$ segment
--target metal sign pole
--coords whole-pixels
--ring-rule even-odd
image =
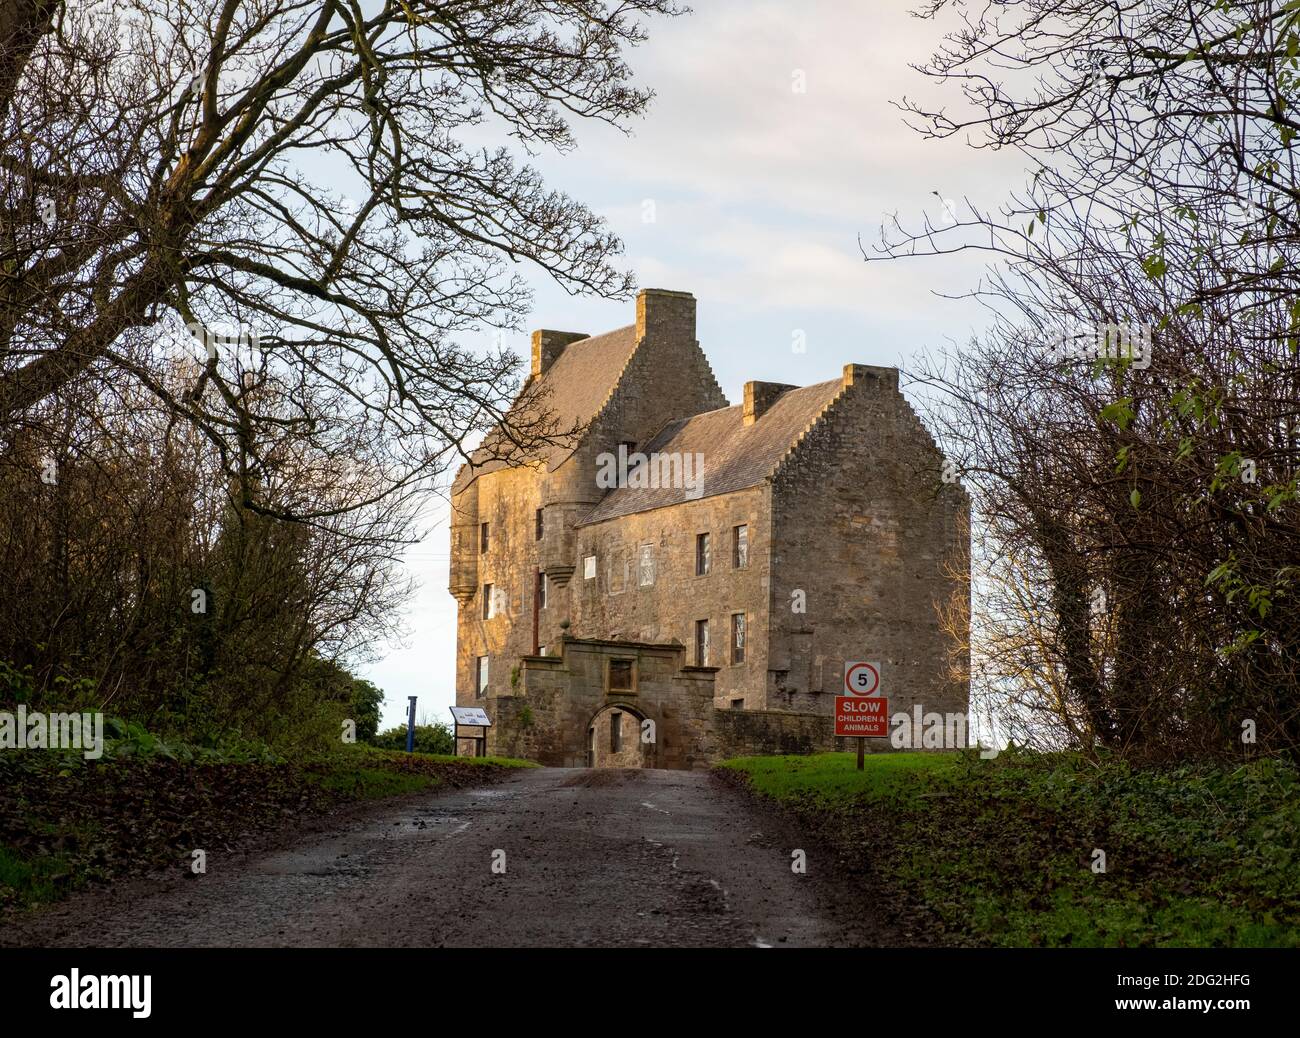
[[[406,746],[406,750],[409,754],[413,752],[414,742],[415,716],[417,697],[413,695],[408,697],[409,701],[408,718],[408,725]]]

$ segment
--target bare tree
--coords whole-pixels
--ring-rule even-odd
[[[1018,148],[1032,169],[1026,188],[994,213],[973,208],[952,227],[888,225],[872,258],[902,259],[962,250],[985,250],[994,260],[976,295],[991,309],[990,332],[964,350],[917,372],[951,407],[934,411],[949,450],[977,491],[994,602],[1018,606],[1000,615],[985,646],[1000,695],[1051,715],[1054,730],[1082,743],[1149,755],[1242,750],[1246,734],[1273,748],[1300,746],[1300,631],[1293,605],[1300,588],[1300,365],[1294,103],[1300,90],[1300,9],[1284,3],[1067,0],[996,3],[972,15],[940,0],[921,13],[958,17],[961,24],[922,72],[960,87],[967,106],[955,114],[902,104],[924,134],[966,134],[975,146]],[[1041,674],[1010,680],[1032,658]]]
[[[522,422],[504,423],[516,359],[498,349],[482,354],[462,345],[465,330],[480,326],[515,327],[529,300],[523,279],[510,266],[528,260],[570,291],[618,295],[631,289],[630,277],[614,268],[619,242],[586,207],[547,187],[505,147],[473,144],[486,127],[526,149],[573,147],[573,120],[594,119],[622,126],[644,111],[651,94],[631,85],[622,52],[643,40],[645,16],[676,13],[670,0],[388,0],[372,6],[349,0],[0,0],[0,429],[18,428],[31,408],[89,372],[137,381],[216,444],[247,507],[269,508],[255,491],[253,442],[292,425],[299,449],[356,426],[385,447],[379,490],[411,485],[438,468],[477,431],[502,424],[509,450],[560,433],[543,411]],[[159,372],[184,349],[202,364],[179,395],[165,385]],[[272,381],[294,406],[276,416],[259,411],[247,379]],[[330,412],[313,411],[307,401],[329,398]]]

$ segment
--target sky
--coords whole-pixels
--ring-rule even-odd
[[[739,403],[744,382],[754,379],[801,385],[838,378],[846,362],[907,367],[920,354],[965,343],[986,321],[980,306],[959,296],[978,284],[983,262],[978,253],[865,264],[858,238],[869,250],[889,213],[913,227],[926,215],[938,226],[969,203],[992,208],[1025,182],[1024,163],[1016,154],[973,149],[963,140],[928,141],[907,125],[896,103],[905,96],[960,107],[955,87],[941,88],[910,66],[926,61],[941,40],[944,24],[910,16],[911,0],[767,0],[698,0],[691,15],[650,23],[650,39],[628,57],[638,83],[655,89],[657,97],[629,136],[598,123],[577,126],[578,148],[564,155],[542,154],[531,160],[549,182],[604,217],[626,245],[622,264],[635,274],[639,286],[689,291],[697,298],[697,337],[728,400]],[[455,601],[447,591],[449,547],[445,500],[431,499],[424,520],[430,535],[406,554],[409,571],[420,584],[406,611],[406,644],[379,648],[383,659],[358,671],[385,690],[383,727],[405,723],[408,696],[417,696],[417,720],[446,722],[454,699]],[[524,269],[536,294],[530,327],[597,333],[634,323],[634,302],[570,297],[541,271]],[[531,350],[527,331],[503,339],[525,362]]]

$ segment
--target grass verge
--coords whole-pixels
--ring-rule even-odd
[[[388,751],[357,744],[303,760],[289,761],[243,747],[229,755],[176,743],[143,745],[139,738],[109,743],[101,760],[86,760],[77,752],[31,750],[0,753],[0,909],[25,908],[59,899],[89,883],[110,881],[168,866],[187,867],[194,849],[230,849],[247,837],[277,829],[296,816],[323,812],[339,804],[499,780],[512,768],[533,766],[528,762],[499,758],[464,758]]]
[[[861,873],[902,930],[937,943],[1015,946],[1300,946],[1300,775],[1293,763],[1265,758],[1237,767],[1206,765],[1137,770],[1113,759],[1096,763],[1077,755],[1012,751],[984,761],[974,751],[957,754],[892,753],[869,755],[860,774],[853,754],[737,759],[721,765],[720,771],[788,812],[835,847],[848,870]]]

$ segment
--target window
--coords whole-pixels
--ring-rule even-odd
[[[748,525],[739,525],[733,528],[733,568],[746,568],[748,563]]]
[[[707,619],[695,621],[695,666],[708,666],[709,652],[709,623]]]
[[[610,720],[610,753],[617,753],[621,750],[622,742],[622,714],[619,712],[612,712]]]
[[[697,576],[707,575],[710,571],[711,560],[710,537],[708,533],[697,534],[696,543],[696,567],[695,571]]]
[[[542,508],[537,508],[535,515],[535,539],[539,541],[543,539],[544,529],[544,514]]]
[[[633,692],[633,660],[623,659],[617,659],[609,661],[609,692]]]
[[[732,642],[731,663],[736,664],[743,663],[745,658],[746,615],[741,613],[732,614]]]
[[[491,619],[496,615],[494,585],[490,583],[485,583],[482,588],[482,615],[483,619]]]
[[[745,702],[743,698],[735,698],[730,701],[731,709],[743,709]]]
[[[489,675],[489,656],[480,656],[476,658],[476,693],[478,698],[483,698],[486,694]]]
[[[540,645],[538,649],[538,656],[547,656],[547,645]]]
[[[583,572],[584,580],[596,579],[596,555],[589,555],[584,557],[583,564]]]
[[[655,581],[655,563],[652,545],[646,544],[641,546],[638,565],[639,585],[643,587],[653,585]]]
[[[489,549],[489,523],[485,522],[480,524],[480,554],[486,554]]]
[[[543,609],[547,608],[548,602],[548,592],[549,584],[547,576],[544,572],[537,573],[537,597],[539,608]]]

